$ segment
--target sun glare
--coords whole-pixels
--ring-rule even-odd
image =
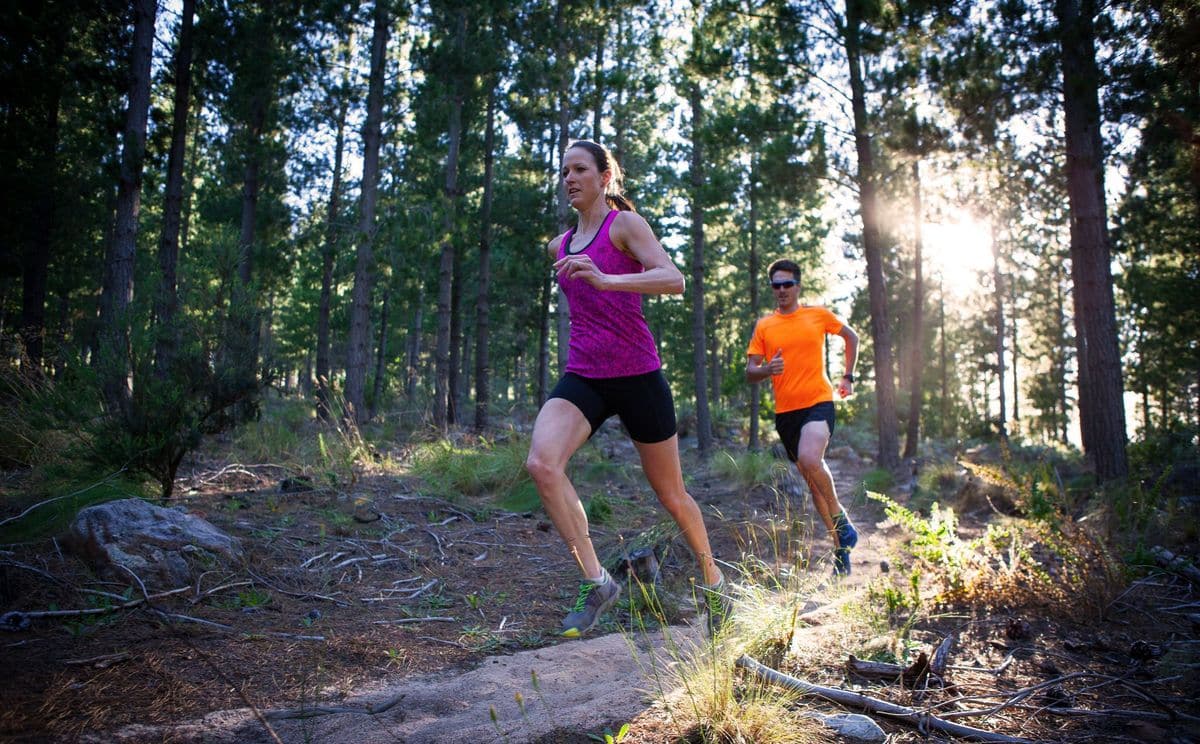
[[[940,276],[946,291],[962,297],[976,291],[980,285],[978,273],[982,271],[990,271],[992,264],[992,241],[990,224],[965,213],[941,222],[924,224],[922,228],[923,246],[927,269],[932,280]]]

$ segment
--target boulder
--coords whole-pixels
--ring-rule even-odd
[[[809,715],[834,731],[843,738],[855,741],[870,742],[884,742],[887,738],[881,727],[874,720],[867,716],[859,714],[842,713],[831,715],[814,714]]]
[[[240,543],[205,520],[179,509],[162,508],[138,499],[123,499],[93,506],[80,511],[71,525],[68,544],[103,574],[124,582],[135,584],[128,571],[135,573],[149,591],[176,588],[194,582],[191,559],[200,558],[211,560],[219,557],[229,561],[238,561],[242,555]]]

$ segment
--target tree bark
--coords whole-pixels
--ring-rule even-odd
[[[704,229],[703,206],[704,166],[701,138],[703,123],[703,102],[699,83],[692,82],[689,97],[692,117],[691,161],[690,165],[692,261],[691,271],[692,329],[697,445],[701,457],[706,457],[712,449],[713,443],[706,380],[706,327],[704,281],[705,264],[704,259]]]
[[[22,292],[21,315],[18,327],[29,372],[34,377],[42,376],[46,328],[46,307],[49,261],[53,244],[57,195],[56,181],[58,169],[57,156],[62,83],[55,71],[47,82],[44,129],[37,133],[35,145],[39,151],[39,161],[43,164],[37,177],[38,196],[32,215],[32,238],[26,250],[22,268]],[[57,33],[54,43],[58,42]]]
[[[341,209],[342,175],[345,146],[345,132],[349,103],[349,71],[344,74],[341,87],[337,93],[335,149],[331,188],[327,210],[325,240],[321,250],[322,268],[320,297],[318,307],[316,357],[315,363],[317,412],[322,420],[331,421],[333,416],[331,397],[330,319],[331,311],[333,272],[341,231],[339,225]]]
[[[923,221],[922,186],[919,160],[912,163],[913,185],[914,255],[914,279],[912,325],[912,344],[909,393],[910,399],[904,453],[905,458],[916,457],[919,442],[923,387],[922,382],[924,363],[924,308],[923,245],[922,225]]]
[[[1061,37],[1067,183],[1070,218],[1070,245],[1076,339],[1079,358],[1079,404],[1083,448],[1101,482],[1122,478],[1128,474],[1121,360],[1115,316],[1104,185],[1104,168],[1098,97],[1098,73],[1095,54],[1094,0],[1056,0],[1055,7]]]
[[[407,349],[405,391],[405,396],[410,405],[415,401],[416,387],[423,321],[423,313],[425,293],[423,283],[418,290],[412,324],[409,330]]]
[[[156,301],[156,318],[158,326],[155,351],[155,372],[159,379],[168,379],[171,374],[179,344],[177,278],[183,198],[183,177],[186,154],[190,100],[193,23],[195,12],[195,0],[183,0],[175,67],[174,103],[171,144],[169,153],[163,215],[163,225],[159,245],[160,284]]]
[[[558,136],[557,161],[554,173],[559,174],[565,156],[565,152],[570,141],[570,126],[572,111],[570,103],[572,75],[564,16],[566,11],[561,0],[557,3],[555,20],[556,36],[559,40],[556,46],[556,61],[558,77]],[[554,284],[556,299],[557,359],[560,374],[566,367],[568,360],[570,321],[570,311],[568,301]],[[560,185],[556,190],[557,202],[558,232],[565,232],[570,226],[570,206],[564,189]]]
[[[375,0],[373,30],[367,104],[367,114],[363,129],[363,172],[360,201],[360,220],[358,229],[355,273],[348,344],[345,393],[347,408],[346,417],[358,424],[364,423],[368,412],[365,408],[365,381],[369,339],[370,303],[374,269],[373,243],[376,229],[375,218],[378,190],[383,91],[389,28],[387,0]]]
[[[123,137],[114,232],[101,295],[99,369],[104,399],[110,412],[126,414],[129,400],[129,336],[127,310],[132,298],[144,154],[150,96],[150,78],[154,28],[157,5],[154,0],[133,0],[134,25],[133,48],[130,64],[128,98]]]
[[[749,212],[749,248],[748,269],[750,316],[751,328],[756,321],[759,310],[759,275],[760,263],[757,244],[758,233],[757,196],[758,160],[757,155],[752,153],[748,190]],[[754,382],[749,385],[749,413],[750,417],[748,447],[749,451],[757,451],[760,447],[760,407],[761,403],[760,382]]]
[[[993,260],[994,308],[996,328],[996,342],[999,410],[998,421],[998,433],[1001,439],[1007,440],[1006,379],[1005,345],[1004,280],[1000,265],[1000,248],[999,231],[994,222],[991,227],[991,247]]]
[[[879,222],[879,211],[869,125],[867,118],[860,52],[861,21],[856,3],[852,2],[847,5],[843,39],[849,67],[857,163],[856,181],[859,191],[864,250],[867,266],[876,389],[876,410],[878,441],[877,464],[880,468],[893,469],[899,467],[898,436],[890,320],[883,267],[883,248]]]
[[[489,378],[490,270],[492,234],[493,181],[494,171],[496,91],[494,84],[489,91],[485,127],[483,195],[480,216],[481,223],[476,311],[475,400],[474,430],[479,434],[487,428],[490,399]]]
[[[384,392],[386,381],[387,336],[388,330],[390,294],[390,289],[385,289],[383,295],[380,314],[380,324],[378,336],[377,351],[372,394],[368,418],[374,419]]]
[[[433,416],[435,426],[443,430],[452,421],[451,361],[451,333],[453,278],[457,247],[454,238],[455,218],[458,200],[458,164],[462,125],[462,111],[464,99],[459,80],[455,79],[452,84],[448,130],[448,147],[443,195],[444,211],[443,236],[438,274],[437,333],[435,359],[435,395]],[[456,19],[456,49],[462,50],[465,44],[466,22],[465,11],[460,10]]]

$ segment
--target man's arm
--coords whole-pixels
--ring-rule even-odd
[[[769,378],[774,375],[782,374],[784,367],[782,349],[778,349],[773,358],[764,363],[762,355],[749,355],[746,372],[746,378],[749,383],[756,383]]]
[[[845,344],[845,374],[839,382],[838,391],[842,398],[848,397],[852,394],[854,373],[857,361],[859,341],[859,337],[852,328],[844,324],[837,335],[843,337]]]

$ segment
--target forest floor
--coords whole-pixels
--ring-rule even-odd
[[[234,463],[215,446],[188,464],[175,502],[241,539],[248,558],[242,567],[204,572],[189,591],[153,601],[181,621],[168,624],[144,607],[38,620],[29,629],[0,636],[0,659],[7,676],[0,693],[0,739],[15,741],[237,742],[272,741],[272,730],[285,742],[584,742],[631,723],[625,742],[699,741],[663,701],[663,675],[706,647],[688,588],[695,566],[680,538],[662,540],[662,625],[628,598],[584,641],[563,641],[555,632],[578,584],[576,571],[544,514],[500,511],[488,494],[451,500],[429,495],[413,476],[364,471],[351,486],[284,493],[289,472],[268,464]],[[953,633],[954,694],[964,699],[984,688],[1025,694],[974,724],[1033,741],[1197,741],[1197,627],[1157,609],[1196,602],[1195,587],[1171,574],[1132,583],[1094,620],[1040,614],[1037,607],[948,611],[903,629],[906,642],[929,650]],[[690,440],[683,440],[687,485],[705,512],[716,555],[732,568],[792,566],[813,576],[792,651],[839,658],[814,682],[843,687],[847,652],[862,652],[872,639],[846,637],[847,618],[866,602],[881,602],[880,582],[894,582],[906,532],[864,495],[863,476],[872,466],[836,436],[829,460],[842,497],[863,535],[849,580],[831,581],[827,536],[813,533],[811,508],[773,488],[736,486],[696,460]],[[613,556],[645,534],[658,534],[666,517],[642,478],[633,449],[611,423],[588,444],[600,453],[575,474],[583,495],[603,493],[613,513],[591,530],[600,552]],[[79,589],[103,586],[79,560],[49,541],[0,547],[0,612],[105,606]],[[986,509],[962,516],[960,532],[981,535],[993,513]],[[890,742],[931,740],[915,729],[883,721]],[[908,704],[921,704],[916,690],[897,691]],[[858,691],[889,698],[889,692],[858,684]]]

